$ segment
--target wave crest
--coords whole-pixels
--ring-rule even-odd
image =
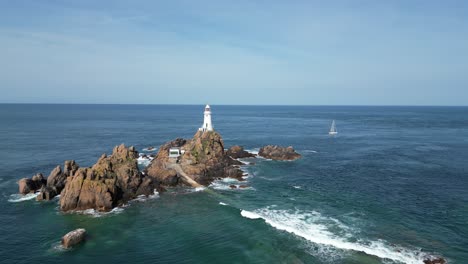
[[[316,244],[331,246],[338,249],[361,252],[381,258],[406,263],[416,263],[421,264],[428,255],[416,250],[409,249],[390,244],[383,240],[368,241],[364,240],[347,240],[353,236],[350,232],[351,229],[336,219],[322,216],[320,213],[314,211],[310,212],[298,211],[276,210],[268,208],[259,209],[252,211],[241,210],[241,215],[246,218],[251,219],[262,219],[271,226],[279,230],[285,231],[305,239]],[[330,232],[331,228],[335,232]]]
[[[39,195],[39,192],[35,192],[37,193],[30,193],[25,195],[19,194],[12,194],[8,200],[8,202],[17,203],[17,202],[21,202],[34,199]]]

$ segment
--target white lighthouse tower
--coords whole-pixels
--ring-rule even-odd
[[[209,105],[206,105],[204,113],[204,121],[202,127],[198,130],[203,131],[213,131],[213,128],[211,118],[211,110]]]

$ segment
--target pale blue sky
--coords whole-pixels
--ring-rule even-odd
[[[72,1],[0,0],[0,102],[79,103],[211,104],[389,105],[468,105],[468,1],[376,1],[221,1],[217,0],[157,1],[108,1],[80,0]]]

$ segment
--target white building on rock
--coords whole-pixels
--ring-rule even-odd
[[[204,113],[204,121],[202,127],[198,130],[203,131],[213,131],[213,128],[211,118],[211,110],[209,105],[206,105]]]

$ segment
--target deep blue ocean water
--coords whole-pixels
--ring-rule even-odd
[[[11,195],[17,192],[17,180],[41,172],[47,175],[58,164],[62,165],[65,160],[74,159],[82,166],[90,166],[104,153],[110,153],[116,144],[134,145],[140,151],[149,146],[158,146],[177,137],[191,138],[203,121],[203,106],[147,105],[58,105],[0,104],[0,263],[7,263],[256,263],[420,263],[426,254],[445,256],[452,263],[468,263],[468,107],[245,106],[212,106],[214,127],[223,137],[226,148],[238,144],[254,152],[266,144],[291,145],[304,156],[293,163],[256,159],[255,164],[244,168],[250,175],[245,183],[220,181],[203,191],[173,190],[146,201],[136,201],[107,215],[85,214],[63,214],[58,211],[58,201],[38,202]],[[84,244],[67,252],[58,247],[61,236],[79,226],[87,229],[90,237]],[[331,138],[327,133],[332,120],[336,120],[338,135]],[[229,184],[248,184],[249,189],[229,190]]]

